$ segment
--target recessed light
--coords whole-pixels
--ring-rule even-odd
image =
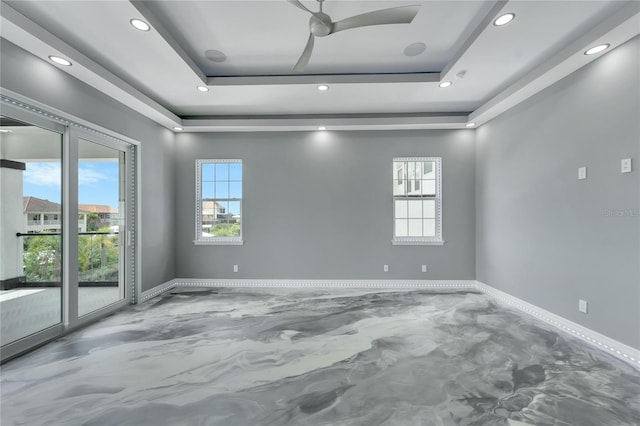
[[[178,131],[182,131],[183,129],[182,127],[176,126],[172,128],[174,129],[172,130]]]
[[[72,64],[70,61],[61,57],[51,55],[50,57],[49,55],[49,59],[55,63],[65,66],[71,66]]]
[[[509,13],[502,15],[493,21],[493,25],[496,26],[503,26],[507,24],[512,21],[515,17],[515,13]]]
[[[317,90],[322,91],[327,91],[329,88],[329,86],[325,84],[322,84],[317,86]]]
[[[197,86],[197,90],[198,90],[202,92],[208,92],[209,90],[209,88],[205,86]]]
[[[319,131],[323,131],[326,130],[326,127],[324,126],[320,126],[316,129]]]
[[[452,85],[452,82],[450,81],[443,81],[445,82],[441,82],[439,85],[440,88],[444,88],[448,87]]]
[[[12,131],[13,130],[5,129],[0,129],[0,133],[11,133]]]
[[[470,122],[466,124],[465,127],[469,128],[471,127],[475,127],[476,125],[476,123],[474,122]]]
[[[141,31],[145,31],[145,32],[150,30],[150,25],[145,22],[139,19],[130,19],[130,24],[135,28]]]
[[[593,55],[601,52],[605,50],[610,47],[610,44],[603,44],[596,46],[589,49],[584,52],[585,55]]]

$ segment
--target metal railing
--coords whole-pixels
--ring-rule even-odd
[[[54,225],[61,225],[61,221],[60,219],[56,220],[52,219],[53,220],[31,220],[27,221],[27,225],[30,226]],[[84,224],[84,220],[78,220],[78,224]],[[101,220],[100,224],[104,223]]]
[[[97,232],[78,232],[78,278],[80,287],[91,287],[118,286],[119,278],[120,252],[120,234],[112,232]],[[22,268],[24,278],[17,283],[13,284],[13,288],[22,287],[61,287],[62,257],[61,232],[24,233],[18,232],[16,236],[25,238],[23,245]]]

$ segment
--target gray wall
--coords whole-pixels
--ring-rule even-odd
[[[475,159],[474,134],[472,130],[452,131],[340,132],[301,132],[291,133],[181,134],[177,136],[177,209],[176,218],[177,246],[177,276],[183,278],[371,279],[475,279],[474,163]],[[443,235],[446,242],[445,246],[392,246],[392,160],[394,156],[443,156]],[[243,246],[194,246],[195,160],[199,158],[240,158],[244,165]],[[421,264],[428,264],[428,273],[421,273]],[[240,272],[232,273],[233,264],[239,264]],[[383,273],[383,264],[389,264],[390,272]]]
[[[640,177],[640,99],[640,40],[635,38],[477,130],[477,279],[485,283],[634,347],[640,348]],[[620,159],[633,157],[635,171],[629,174],[620,174]],[[578,312],[578,298],[588,300],[590,310],[587,315]],[[579,181],[576,174],[579,166],[588,166],[588,179]]]
[[[141,142],[142,162],[141,166],[142,176],[141,188],[142,214],[142,289],[146,290],[175,277],[175,248],[174,215],[175,175],[173,158],[175,147],[175,139],[173,133],[53,66],[21,49],[2,38],[0,48],[2,53],[0,86],[50,106],[132,138]]]

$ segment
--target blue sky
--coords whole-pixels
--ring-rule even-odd
[[[102,162],[80,162],[78,175],[79,185],[79,204],[98,204],[118,207],[118,161]],[[59,162],[28,162],[23,176],[23,196],[32,196],[58,203],[61,201],[61,167]]]

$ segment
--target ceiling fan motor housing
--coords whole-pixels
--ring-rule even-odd
[[[309,22],[310,31],[314,36],[319,37],[323,37],[329,35],[331,31],[331,27],[332,23],[331,18],[326,14],[322,12],[318,12],[311,16]]]

